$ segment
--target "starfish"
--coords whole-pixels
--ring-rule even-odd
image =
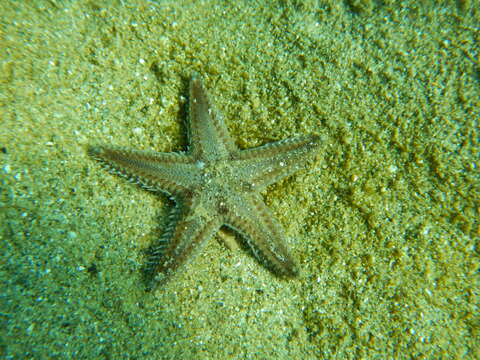
[[[228,228],[239,234],[243,245],[265,266],[280,277],[295,277],[298,272],[297,266],[284,245],[284,231],[264,203],[260,193],[268,186],[300,169],[314,154],[319,145],[319,136],[313,135],[286,139],[254,148],[242,150],[233,141],[219,112],[215,110],[198,74],[194,74],[190,81],[189,92],[188,151],[172,153],[133,150],[104,146],[89,147],[89,154],[102,163],[105,168],[134,182],[151,191],[167,193],[176,205],[158,245],[152,247],[148,263],[148,284],[150,288],[166,281],[184,263],[198,253],[198,249],[222,227]]]

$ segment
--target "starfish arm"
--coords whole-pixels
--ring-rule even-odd
[[[226,158],[230,152],[238,150],[233,140],[230,136],[227,128],[219,112],[215,110],[203,85],[200,75],[194,74],[190,82],[189,103],[189,140],[190,152],[195,159],[215,160],[221,158]]]
[[[162,153],[147,151],[128,150],[119,148],[113,148],[101,146],[96,146],[88,149],[89,154],[101,163],[108,170],[113,173],[119,175],[152,191],[161,191],[171,195],[182,193],[195,184],[198,179],[198,170],[189,157],[180,153]]]
[[[264,145],[256,148],[238,151],[235,155],[235,160],[237,168],[238,176],[246,182],[253,185],[257,190],[261,190],[298,170],[311,158],[315,156],[315,150],[319,145],[319,137],[315,135],[300,137],[287,139]]]
[[[285,239],[283,235],[284,231],[281,226],[276,220],[259,195],[255,194],[251,194],[244,197],[241,204],[232,207],[236,209],[225,216],[225,225],[239,233],[256,258],[274,273],[281,276],[292,277],[297,275],[298,271],[295,263],[284,245]]]
[[[193,196],[185,200],[178,202],[175,210],[170,217],[168,225],[157,246],[151,249],[148,264],[147,274],[149,278],[149,289],[167,281],[181,265],[192,259],[197,254],[204,244],[210,238],[217,232],[220,227],[221,223],[218,218],[205,216],[200,209],[199,205],[198,197]]]

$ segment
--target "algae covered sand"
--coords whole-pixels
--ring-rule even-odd
[[[480,13],[477,1],[410,2],[376,1],[330,1],[230,2],[212,1],[57,1],[28,3],[4,0],[0,5],[0,166],[1,321],[0,357],[8,359],[342,359],[479,358],[479,263],[480,213],[479,130],[480,104],[479,63]],[[106,173],[86,154],[86,145],[100,143],[161,151],[184,150],[187,83],[193,70],[203,75],[206,85],[238,145],[244,149],[291,136],[314,133],[323,139],[317,161],[263,193],[266,202],[287,232],[288,244],[302,272],[294,281],[277,279],[242,249],[229,249],[213,239],[169,284],[153,293],[146,293],[140,276],[147,248],[162,234],[172,204],[164,197],[151,194]]]

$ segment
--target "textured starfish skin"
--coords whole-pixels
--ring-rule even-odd
[[[151,191],[160,191],[169,195],[177,203],[167,227],[158,244],[152,251],[149,261],[149,288],[164,281],[189,259],[224,225],[239,234],[258,260],[277,275],[291,277],[297,274],[297,267],[284,245],[284,231],[264,203],[260,194],[267,186],[289,175],[304,166],[305,162],[314,156],[320,140],[316,135],[288,139],[245,150],[239,149],[230,136],[221,116],[212,106],[199,75],[194,74],[190,82],[188,135],[190,148],[184,153],[163,153],[122,149],[104,146],[89,147],[89,154],[102,163],[104,167],[113,172],[141,185]]]

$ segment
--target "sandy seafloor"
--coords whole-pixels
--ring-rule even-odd
[[[480,359],[479,279],[480,195],[479,149],[480,85],[480,4],[474,1],[258,1],[144,1],[0,1],[0,124],[0,320],[0,357],[6,359]],[[140,271],[145,261],[145,249],[161,235],[172,203],[163,196],[150,193],[107,173],[85,153],[88,144],[107,144],[162,151],[184,151],[186,144],[184,120],[188,78],[193,71],[199,72],[239,147],[246,148],[293,136],[315,133],[323,139],[318,158],[292,177],[273,185],[262,195],[285,229],[289,247],[302,272],[295,280],[279,280],[244,251],[227,249],[222,243],[212,238],[200,253],[165,286],[152,293],[145,293]]]

